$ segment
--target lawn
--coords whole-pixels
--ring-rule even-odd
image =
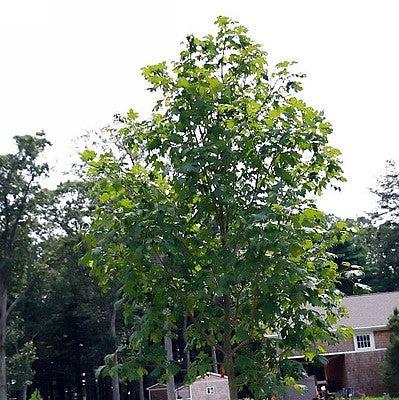
[[[382,400],[385,398],[382,396],[380,397],[364,397],[363,400]],[[388,399],[393,400],[399,400],[399,399],[395,398],[392,398],[388,397]]]

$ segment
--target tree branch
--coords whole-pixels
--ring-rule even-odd
[[[23,297],[26,293],[29,287],[29,285],[25,287],[17,296],[7,309],[6,312],[6,318],[8,318],[10,314],[17,306],[20,302]]]

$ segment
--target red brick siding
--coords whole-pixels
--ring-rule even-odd
[[[354,343],[352,338],[345,341],[342,341],[335,345],[327,345],[326,348],[326,353],[332,353],[343,352],[354,351]]]
[[[358,352],[345,355],[345,371],[346,369],[345,384],[346,387],[352,387],[368,395],[378,395],[383,393],[384,389],[382,379],[382,371],[385,351]]]
[[[167,390],[165,389],[161,389],[151,390],[150,388],[149,393],[149,399],[152,400],[167,400]]]
[[[374,331],[374,333],[375,347],[378,349],[382,348],[386,348],[389,346],[391,333],[390,331]]]
[[[335,345],[326,345],[326,353],[332,353],[353,351],[355,351],[353,338],[349,339],[341,342]],[[391,334],[390,331],[374,331],[375,348],[380,349],[386,348],[388,347]]]

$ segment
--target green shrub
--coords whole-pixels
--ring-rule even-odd
[[[37,389],[35,389],[35,390],[32,394],[30,398],[30,400],[43,400],[39,390]]]

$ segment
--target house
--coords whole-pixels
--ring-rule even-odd
[[[389,344],[391,332],[387,329],[388,322],[395,308],[399,308],[399,292],[388,292],[344,297],[343,304],[348,310],[348,317],[339,322],[343,325],[353,327],[353,338],[343,341],[335,345],[327,346],[327,350],[324,355],[328,361],[324,367],[318,367],[310,364],[306,366],[309,375],[314,375],[316,380],[320,384],[325,384],[330,391],[336,392],[344,388],[353,388],[359,393],[363,393],[367,395],[378,395],[384,392],[382,376],[385,351]],[[302,359],[301,355],[294,358]]]
[[[176,389],[176,399],[189,400],[229,400],[230,398],[229,393],[228,378],[219,374],[213,373],[207,373],[204,377],[200,376],[190,385],[182,385]],[[149,395],[149,400],[167,400],[167,396],[166,385],[158,383],[147,388]]]
[[[343,305],[348,309],[348,317],[341,320],[339,324],[352,327],[353,331],[353,337],[337,344],[328,346],[324,355],[327,360],[326,366],[317,366],[310,363],[306,363],[303,356],[299,355],[291,357],[304,362],[309,378],[300,383],[308,388],[307,392],[301,395],[293,390],[289,390],[284,398],[292,400],[296,399],[307,400],[314,399],[316,384],[323,385],[333,392],[337,392],[345,388],[353,388],[355,392],[370,395],[378,395],[384,392],[382,373],[385,353],[390,341],[391,333],[388,328],[388,322],[395,308],[399,308],[399,292],[389,292],[352,296],[348,296],[343,299]],[[229,400],[228,378],[217,374],[210,373],[203,377],[198,377],[192,385],[184,385],[176,389],[177,398],[185,400]],[[166,393],[166,386],[158,384],[148,388],[150,395],[149,400],[167,400]]]

